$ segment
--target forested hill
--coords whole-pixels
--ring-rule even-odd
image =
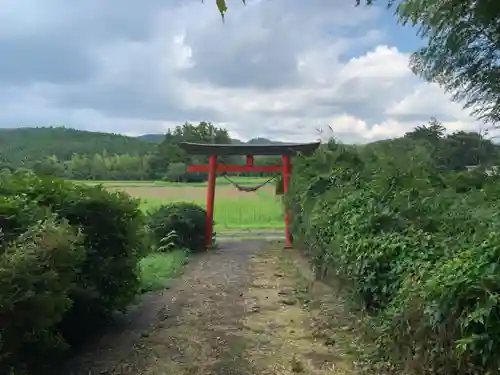
[[[113,154],[133,154],[140,155],[152,152],[154,148],[150,143],[131,137],[116,134],[84,131],[60,127],[30,128],[0,129],[0,161],[4,164],[16,167],[34,162],[50,156],[55,156],[61,160],[69,160],[75,153],[86,157],[104,153]]]
[[[246,142],[244,142],[238,139],[231,139],[231,142],[235,144],[246,144],[244,143],[251,144],[282,144],[283,142],[271,140],[270,139],[258,137],[259,138],[253,138]],[[163,134],[146,134],[142,135],[137,137],[137,138],[146,142],[159,143],[163,142],[165,135]]]
[[[137,137],[137,139],[139,139],[146,142],[155,143],[160,143],[164,141],[165,135],[163,134],[145,134]]]
[[[37,128],[28,128],[0,129],[0,169],[5,168],[13,169],[22,168],[47,170],[59,174],[63,173],[72,178],[83,178],[88,175],[97,175],[97,171],[107,178],[128,178],[127,171],[135,170],[142,178],[150,172],[149,166],[151,157],[171,160],[173,155],[162,155],[162,145],[166,140],[166,134],[147,134],[137,137],[131,137],[118,134],[99,132],[93,132],[61,127],[39,127]],[[280,143],[263,138],[254,138],[247,143],[262,143],[267,144]],[[102,170],[111,168],[115,171],[113,176],[106,175]],[[227,139],[223,141],[239,144],[246,143],[236,139]],[[166,168],[163,162],[159,169]],[[129,178],[139,178],[135,175]]]

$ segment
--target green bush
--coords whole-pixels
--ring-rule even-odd
[[[172,241],[172,247],[189,249],[194,252],[204,250],[205,246],[206,211],[201,207],[192,203],[178,202],[180,203],[172,203],[161,206],[148,214],[148,225],[150,229],[153,240],[157,248],[163,244],[164,238],[170,237]],[[171,235],[175,232],[175,236]]]
[[[70,310],[66,312],[58,327],[66,338],[75,343],[80,339],[80,334],[92,329],[101,318],[107,317],[117,310],[123,310],[133,301],[139,288],[138,260],[145,254],[144,241],[144,220],[138,202],[121,193],[110,192],[99,186],[84,186],[49,178],[41,178],[29,173],[17,173],[2,181],[0,188],[0,196],[6,197],[19,196],[30,202],[31,206],[20,206],[18,212],[12,215],[13,219],[2,224],[5,238],[13,238],[25,232],[22,224],[30,221],[29,212],[33,205],[45,210],[53,212],[60,220],[64,220],[76,231],[81,232],[81,240],[85,255],[83,262],[73,269],[77,281],[71,289],[70,297],[72,302]]]
[[[82,235],[64,221],[59,221],[55,215],[22,197],[0,197],[0,292],[0,373],[7,373],[7,368],[22,361],[27,364],[42,353],[64,344],[57,327],[74,302],[71,297],[78,283],[78,270],[85,260]]]
[[[66,219],[69,223],[82,231],[86,253],[86,260],[81,269],[81,283],[82,287],[74,297],[79,312],[85,311],[90,315],[108,315],[115,311],[124,309],[133,299],[139,285],[139,280],[137,264],[139,259],[145,252],[144,245],[143,216],[139,208],[139,202],[120,192],[111,192],[100,186],[90,186],[74,184],[61,180],[49,178],[41,178],[31,175],[14,175],[11,181],[18,193],[22,193],[42,206],[48,207],[60,217]]]
[[[499,301],[500,283],[500,233],[491,233],[481,239],[464,242],[465,247],[454,256],[443,257],[437,262],[420,262],[418,268],[406,274],[396,297],[383,314],[380,331],[386,333],[379,338],[379,345],[389,348],[400,362],[411,357],[416,363],[421,363],[426,373],[485,374],[490,369],[497,369],[499,365],[498,354],[500,347]]]
[[[499,187],[496,178],[479,172],[455,172],[443,170],[433,159],[425,144],[404,139],[366,146],[358,149],[330,143],[309,158],[296,157],[289,194],[285,198],[285,203],[292,214],[291,230],[296,243],[304,249],[322,276],[333,276],[347,284],[352,297],[371,313],[369,325],[376,335],[376,343],[383,360],[401,369],[423,374],[461,375],[495,373],[499,370],[500,330],[500,246]]]

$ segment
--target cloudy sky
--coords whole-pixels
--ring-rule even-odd
[[[423,43],[415,36],[415,30],[397,25],[391,13],[382,8],[354,8],[354,0],[249,0],[244,7],[239,0],[228,0],[229,11],[224,25],[212,0],[146,0],[0,0],[0,127],[63,125],[87,130],[115,132],[133,135],[164,132],[167,128],[186,122],[210,121],[228,128],[232,136],[247,139],[259,136],[295,142],[318,139],[318,129],[324,129],[323,136],[330,136],[329,125],[335,136],[347,142],[365,142],[399,135],[434,116],[443,121],[449,130],[473,129],[478,126],[458,104],[452,103],[439,87],[424,83],[415,77],[408,68],[409,54]]]

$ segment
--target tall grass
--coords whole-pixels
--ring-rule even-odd
[[[147,292],[160,290],[168,286],[168,284],[179,272],[186,261],[188,255],[186,251],[182,250],[174,250],[167,253],[152,253],[141,260],[139,264],[141,279],[141,292]]]

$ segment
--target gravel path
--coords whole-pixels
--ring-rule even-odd
[[[146,297],[137,307],[132,308],[120,325],[114,327],[82,354],[67,363],[62,374],[87,375],[91,374],[184,375],[215,375],[286,374],[303,373],[312,374],[351,373],[352,362],[346,354],[328,344],[328,338],[316,334],[313,327],[321,311],[310,304],[305,308],[304,301],[310,301],[311,297],[304,297],[299,290],[307,291],[311,278],[300,276],[288,261],[286,251],[281,250],[281,245],[271,245],[264,241],[249,240],[222,244],[219,249],[196,257],[169,290]],[[323,288],[317,297],[332,296],[331,291]]]

